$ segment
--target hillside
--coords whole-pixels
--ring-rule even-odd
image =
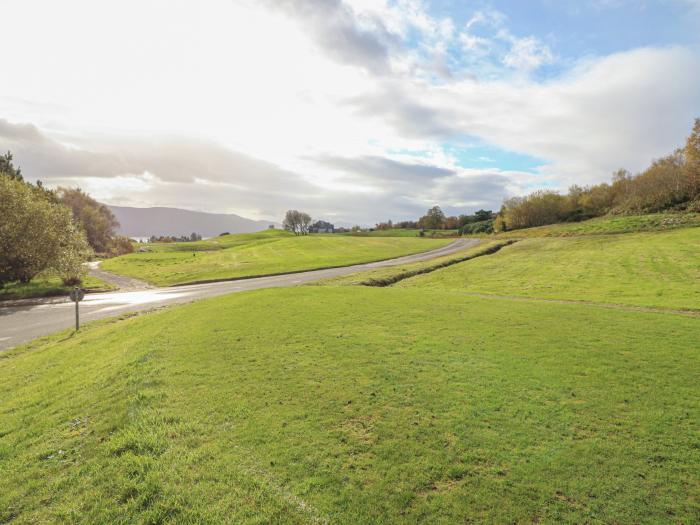
[[[520,241],[497,252],[383,288],[360,286],[312,286],[241,293],[151,313],[89,324],[78,334],[63,332],[0,355],[0,472],[0,521],[109,523],[484,523],[693,523],[698,515],[698,368],[699,350],[698,227],[665,232]]]
[[[338,235],[319,235],[297,236],[283,230],[265,230],[258,233],[227,235],[203,241],[176,243],[150,243],[142,248],[146,251],[105,260],[102,264],[103,270],[144,280],[156,285],[170,285],[269,275],[370,262],[428,251],[450,243],[452,239],[437,239],[396,237],[384,238],[356,238]]]
[[[189,235],[194,232],[198,233],[205,237],[216,236],[223,232],[238,233],[246,233],[255,232],[266,228],[272,224],[279,228],[279,223],[268,221],[251,220],[235,214],[218,214],[194,211],[176,208],[162,207],[142,208],[115,206],[108,207],[120,223],[119,234],[131,237],[145,237],[167,235]]]

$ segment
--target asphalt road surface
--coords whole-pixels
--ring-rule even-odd
[[[436,250],[389,260],[321,270],[316,270],[273,276],[203,284],[88,294],[80,304],[80,314],[81,324],[103,318],[136,311],[144,310],[237,292],[276,287],[290,287],[327,278],[341,276],[371,269],[423,261],[450,254],[476,245],[480,241],[473,239],[461,239]],[[36,300],[9,301],[0,306],[0,352],[35,338],[69,328],[74,325],[74,305],[66,296]]]

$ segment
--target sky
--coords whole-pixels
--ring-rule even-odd
[[[416,218],[437,203],[450,215],[499,208],[504,198],[542,188],[565,191],[572,184],[588,185],[609,180],[612,172],[622,167],[637,172],[683,143],[700,111],[700,0],[515,0],[137,0],[101,1],[1,0],[0,150],[11,150],[27,179],[53,186],[79,186],[106,204],[133,206],[169,206],[280,221],[286,209],[299,209],[321,219],[350,224]]]

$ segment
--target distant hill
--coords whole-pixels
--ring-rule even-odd
[[[259,231],[267,228],[271,224],[280,227],[278,223],[267,221],[258,221],[245,218],[235,214],[217,214],[165,207],[140,208],[116,206],[108,206],[120,224],[119,233],[131,237],[145,237],[167,235],[188,235],[194,232],[198,233],[205,237],[216,236],[223,232],[238,233],[246,233]]]

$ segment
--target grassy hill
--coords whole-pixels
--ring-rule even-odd
[[[76,336],[67,332],[39,340],[0,356],[0,522],[221,523],[694,523],[700,515],[700,427],[700,325],[698,293],[699,228],[615,236],[522,240],[495,253],[412,278],[386,288],[328,285],[241,293],[141,315],[90,324]],[[634,305],[661,308],[658,312],[638,311]],[[550,301],[592,300],[591,305]]]
[[[449,239],[394,238],[355,238],[337,235],[312,235],[299,237],[276,229],[252,234],[229,235],[207,240],[187,243],[146,244],[148,252],[131,254],[107,260],[102,263],[102,268],[108,271],[145,280],[157,285],[167,285],[266,275],[353,264],[391,258],[431,250],[450,243]]]
[[[619,235],[554,238],[528,238],[503,249],[493,256],[475,259],[469,263],[467,272],[463,266],[455,266],[401,282],[399,286],[411,287],[416,286],[449,291],[581,301],[700,310],[700,228],[685,228],[672,231]]]
[[[379,230],[370,231],[348,232],[341,235],[344,235],[359,237],[419,237],[421,230],[419,229],[397,229]],[[432,237],[451,237],[458,236],[458,230],[433,230],[427,229],[423,231],[425,236]]]
[[[650,231],[664,231],[672,229],[700,226],[700,213],[657,213],[656,214],[636,215],[605,216],[580,222],[554,224],[539,227],[516,230],[499,233],[496,237],[504,238],[541,237],[554,237],[588,235],[598,235],[632,233]]]

